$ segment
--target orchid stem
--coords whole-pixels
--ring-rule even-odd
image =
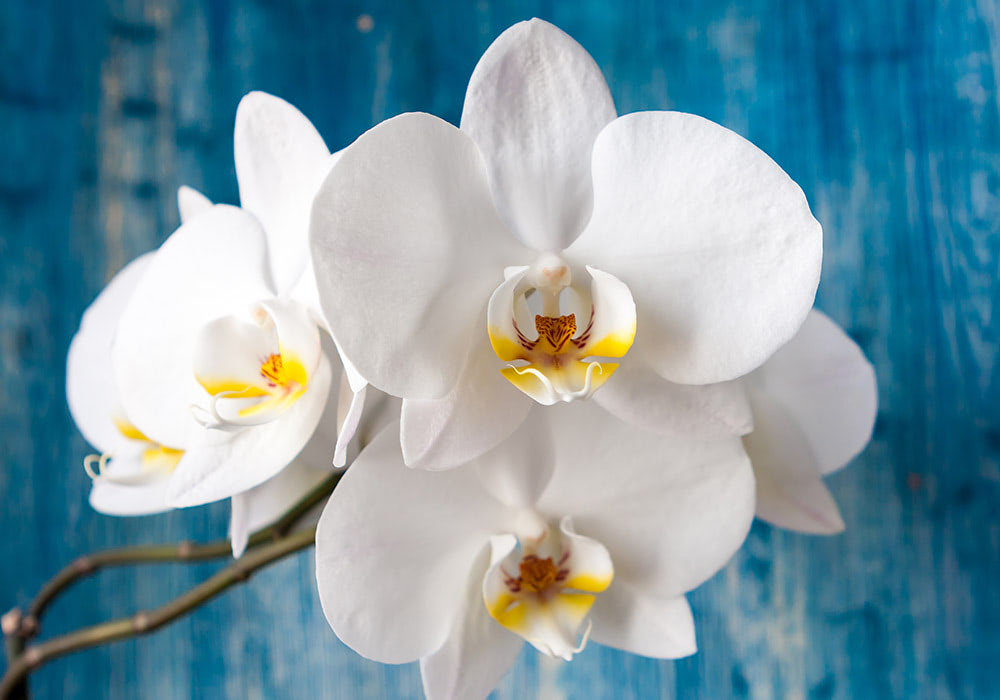
[[[7,656],[7,665],[9,669],[18,661],[24,650],[26,640],[15,633],[21,622],[21,613],[19,609],[15,608],[2,617],[2,627],[5,639],[5,648]],[[28,692],[27,680],[23,678],[19,681],[13,683],[0,697],[6,700],[25,700],[29,697]]]
[[[70,653],[98,645],[147,634],[179,618],[236,585],[245,581],[255,572],[279,560],[315,544],[315,527],[283,536],[271,543],[257,547],[192,589],[159,608],[140,612],[128,617],[84,628],[28,647],[12,659],[0,683],[0,698],[11,698],[29,674],[51,660]]]
[[[0,699],[28,697],[27,674],[53,658],[95,645],[149,632],[192,610],[236,583],[246,579],[253,571],[313,543],[315,530],[287,535],[306,514],[330,495],[343,475],[344,471],[337,471],[317,485],[270,525],[252,534],[245,555],[206,581],[162,608],[120,620],[92,626],[25,649],[26,642],[39,633],[41,616],[52,602],[74,582],[107,567],[146,563],[195,562],[221,558],[232,555],[231,543],[227,540],[198,544],[187,541],[174,544],[118,548],[82,556],[64,568],[41,587],[24,615],[17,607],[3,616],[3,631],[7,655],[7,670],[0,682]]]
[[[76,581],[107,567],[148,563],[195,562],[221,558],[232,555],[231,545],[228,539],[209,543],[199,544],[188,541],[173,544],[117,548],[82,556],[64,568],[44,585],[29,606],[15,633],[24,639],[30,639],[39,632],[41,615],[59,594]],[[338,470],[306,494],[274,522],[251,535],[247,548],[252,548],[265,542],[279,539],[295,526],[310,510],[330,495],[344,473]]]

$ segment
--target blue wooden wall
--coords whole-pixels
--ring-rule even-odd
[[[228,509],[218,506],[140,519],[112,519],[90,511],[80,459],[87,449],[69,419],[63,392],[65,350],[84,307],[122,263],[159,243],[177,223],[175,189],[185,182],[224,202],[237,200],[231,145],[234,110],[242,94],[254,88],[276,93],[302,108],[336,149],[385,116],[424,109],[457,123],[468,76],[481,52],[507,25],[535,15],[551,20],[581,41],[604,69],[620,111],[669,108],[698,113],[744,134],[774,157],[804,189],[826,231],[826,255],[818,305],[847,328],[877,366],[882,406],[872,447],[850,468],[830,479],[848,528],[841,537],[811,538],[756,525],[733,564],[692,595],[701,649],[696,657],[672,663],[644,659],[592,646],[568,666],[525,653],[496,695],[500,698],[979,698],[1000,696],[1000,235],[1000,6],[995,0],[819,0],[601,0],[496,2],[352,0],[343,2],[260,0],[256,2],[3,0],[0,11],[0,608],[24,603],[46,577],[79,552],[118,544],[224,536]],[[420,697],[417,667],[390,668],[363,661],[337,642],[323,620],[313,588],[311,553],[281,564],[156,636],[82,653],[53,663],[31,679],[38,697],[348,697],[371,698]],[[86,582],[53,608],[44,630],[49,634],[157,604],[204,577],[212,566],[120,570]]]

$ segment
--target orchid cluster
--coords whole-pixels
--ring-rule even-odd
[[[523,644],[568,661],[590,641],[654,658],[678,658],[696,651],[693,615],[683,596],[720,570],[740,547],[755,515],[780,527],[811,533],[836,533],[845,526],[822,477],[846,465],[869,441],[876,411],[875,374],[859,348],[830,319],[812,308],[820,274],[823,236],[802,191],[768,156],[738,135],[698,116],[661,110],[618,116],[600,69],[580,45],[551,24],[536,19],[513,26],[494,41],[472,73],[459,128],[428,114],[410,112],[382,122],[334,155],[301,112],[277,97],[252,92],[238,105],[234,141],[240,206],[217,204],[186,186],[178,194],[182,224],[161,247],[127,265],[91,305],[70,348],[66,381],[72,417],[98,453],[86,458],[93,507],[108,514],[136,515],[230,499],[233,556],[243,554],[250,530],[272,519],[333,470],[349,467],[319,517],[315,573],[324,614],[336,635],[359,654],[384,663],[419,662],[428,698],[485,698],[512,664]]]

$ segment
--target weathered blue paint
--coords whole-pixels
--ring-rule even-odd
[[[878,367],[882,404],[874,444],[853,467],[830,479],[849,529],[841,536],[822,540],[755,526],[744,549],[727,569],[691,596],[700,632],[700,654],[672,664],[591,647],[569,666],[525,654],[496,695],[502,698],[995,698],[1000,680],[1000,371],[996,362],[1000,338],[1000,7],[995,1],[843,0],[838,2],[593,0],[573,2],[256,2],[9,0],[0,7],[0,605],[22,604],[57,567],[83,551],[117,544],[224,535],[226,508],[218,506],[136,520],[106,518],[89,510],[80,458],[87,449],[69,421],[62,389],[65,350],[85,305],[124,262],[161,241],[177,223],[174,189],[188,182],[221,201],[236,201],[230,133],[237,101],[249,89],[269,90],[294,102],[315,122],[332,147],[341,147],[378,120],[405,110],[427,110],[457,122],[468,76],[482,50],[508,24],[535,15],[552,20],[585,44],[605,71],[621,112],[664,107],[695,112],[731,127],[760,145],[801,184],[826,230],[826,258],[818,305],[849,329]],[[388,668],[362,660],[337,643],[322,618],[312,584],[311,555],[301,555],[151,638],[86,652],[54,663],[32,678],[38,697],[420,697],[416,667]],[[84,583],[53,608],[44,628],[49,634],[156,604],[206,576],[211,565],[116,571]]]

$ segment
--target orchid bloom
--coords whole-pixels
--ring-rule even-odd
[[[340,345],[372,385],[403,399],[400,442],[407,465],[438,469],[456,466],[499,443],[523,421],[532,403],[553,404],[591,397],[614,415],[672,434],[697,430],[739,435],[750,430],[749,407],[740,385],[728,382],[758,367],[796,332],[811,307],[820,273],[822,234],[799,187],[765,154],[737,134],[702,118],[677,112],[643,112],[617,117],[610,92],[595,62],[580,45],[552,25],[534,19],[509,28],[489,48],[473,71],[459,129],[427,113],[404,114],[377,125],[348,147],[319,190],[313,207],[311,243],[321,303]]]
[[[877,411],[877,389],[874,370],[859,347],[831,320],[819,311],[812,311],[796,336],[770,358],[764,365],[743,379],[753,411],[754,431],[743,438],[757,478],[757,516],[781,527],[811,533],[830,534],[842,531],[844,527],[839,511],[822,478],[844,466],[862,451],[871,438]]]
[[[154,254],[148,253],[131,262],[114,277],[84,313],[80,328],[71,342],[67,360],[67,400],[74,420],[86,439],[99,453],[85,457],[84,466],[93,479],[89,502],[95,509],[106,514],[127,516],[152,514],[170,509],[166,497],[170,477],[184,454],[183,450],[153,442],[131,422],[121,406],[113,379],[111,359],[112,340],[122,312]],[[233,495],[230,532],[236,557],[244,550],[249,533],[275,520],[329,473],[327,455],[333,451],[334,441],[322,431],[317,431],[306,448],[290,466],[271,479],[245,492]],[[182,188],[179,197],[183,219],[191,216],[205,198],[190,188]]]
[[[185,220],[152,257],[122,311],[111,354],[115,382],[122,407],[136,428],[155,442],[183,451],[167,485],[166,502],[174,506],[194,505],[242,494],[277,475],[301,453],[317,430],[329,402],[336,403],[356,385],[343,370],[334,375],[331,360],[338,361],[336,349],[323,347],[324,320],[314,306],[312,271],[306,243],[309,207],[314,191],[334,160],[310,122],[290,104],[263,93],[252,93],[242,100],[236,117],[235,150],[242,208],[214,204],[187,193],[180,198]],[[333,461],[344,464],[346,445],[359,417],[363,390],[348,401]]]
[[[592,404],[582,403],[536,412],[511,438],[462,468],[440,472],[406,469],[394,430],[385,430],[362,451],[329,500],[318,526],[316,562],[320,599],[328,622],[341,640],[364,657],[390,664],[420,660],[427,698],[485,698],[514,661],[524,642],[549,655],[570,660],[589,640],[655,658],[678,658],[695,652],[693,618],[683,595],[720,569],[742,543],[753,517],[753,474],[738,436],[702,442],[659,435],[608,417]]]
[[[98,511],[120,515],[138,515],[168,510],[165,500],[165,483],[183,454],[183,450],[153,442],[129,421],[120,405],[112,378],[111,347],[115,329],[124,306],[154,254],[148,253],[127,264],[108,284],[84,313],[81,324],[70,345],[67,360],[67,399],[72,417],[86,440],[101,453],[85,458],[85,467],[94,479],[90,502]]]

